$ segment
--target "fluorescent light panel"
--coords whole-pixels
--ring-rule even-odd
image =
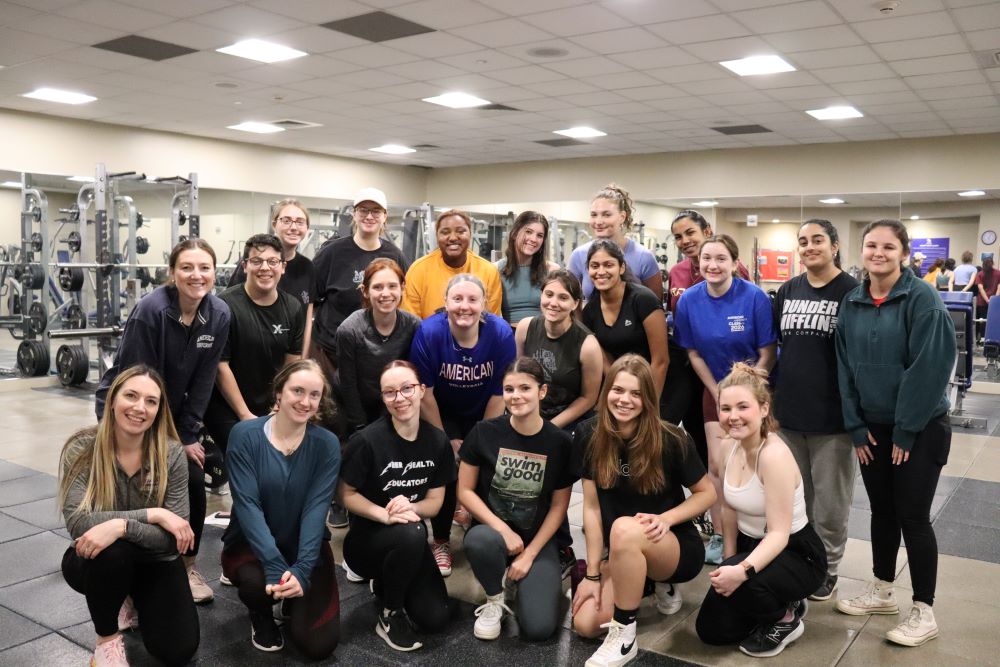
[[[0,187],[9,188],[14,188],[19,189],[22,187],[22,183],[18,181],[3,181],[0,185]]]
[[[75,105],[88,103],[98,99],[96,97],[82,93],[51,88],[43,87],[22,95],[23,97],[46,101]]]
[[[415,149],[400,145],[394,144],[386,144],[381,146],[368,149],[371,151],[395,155],[413,153],[417,151]]]
[[[217,49],[217,52],[265,63],[271,63],[285,61],[305,56],[309,54],[293,48],[259,39],[247,39],[228,46]]]
[[[832,197],[831,198],[821,199],[819,203],[828,204],[842,204],[846,201],[840,198]]]
[[[806,113],[819,120],[832,120],[856,118],[863,117],[863,114],[853,106],[832,106],[821,109],[807,110]]]
[[[85,183],[95,182],[95,177],[89,176],[82,176],[78,175],[76,176],[67,177],[68,181],[76,182]]]
[[[490,101],[480,98],[470,94],[459,92],[450,92],[435,97],[423,98],[423,101],[455,109],[483,106],[491,104]]]
[[[282,132],[286,130],[282,127],[269,123],[249,121],[226,127],[229,129],[260,134],[268,134]]]
[[[578,126],[562,130],[554,131],[554,133],[568,137],[580,139],[583,138],[591,138],[607,136],[607,133],[590,127],[582,126]]]
[[[693,203],[693,206],[700,207],[712,207],[716,206],[719,202],[714,200],[704,200]]]
[[[921,216],[917,215],[912,215],[908,218],[911,220],[919,220]]]
[[[983,196],[986,194],[985,191],[979,190],[969,190],[967,191],[959,192],[958,195],[964,197],[974,197]]]
[[[778,55],[765,55],[752,56],[740,59],[720,62],[719,64],[741,76],[752,76],[794,71],[797,69]]]

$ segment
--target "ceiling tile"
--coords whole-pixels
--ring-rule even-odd
[[[618,94],[636,101],[659,100],[669,98],[683,97],[687,94],[672,86],[662,83],[657,85],[617,90]]]
[[[928,88],[937,88],[952,85],[960,85],[982,83],[984,80],[983,74],[977,70],[968,70],[966,71],[905,77],[905,82],[912,87],[917,89]]]
[[[509,18],[451,30],[451,33],[489,47],[498,47],[509,46],[551,39],[553,35],[517,19]]]
[[[968,53],[890,62],[890,66],[901,76],[907,76],[978,69],[979,65],[972,55]]]
[[[804,71],[796,71],[775,74],[746,77],[744,79],[746,83],[756,89],[767,90],[815,85],[821,84],[820,80],[808,72]]]
[[[434,58],[481,50],[480,46],[474,43],[447,33],[439,32],[434,32],[393,40],[388,46],[398,49],[426,58]]]
[[[561,79],[563,80],[540,83],[523,84],[523,87],[541,94],[550,95],[561,96],[594,92],[600,91],[597,87],[579,81],[568,79]],[[606,91],[601,91],[602,93],[606,93]]]
[[[958,33],[933,37],[876,44],[872,47],[884,60],[904,60],[962,53],[966,53],[968,49],[962,37]]]
[[[533,65],[502,70],[490,71],[489,76],[504,82],[518,85],[563,79],[562,75],[550,69]]]
[[[752,90],[750,86],[738,79],[730,77],[728,78],[709,80],[698,80],[675,83],[676,87],[690,94],[697,95],[716,93],[747,92]]]
[[[832,86],[839,92],[846,95],[861,94],[877,94],[883,92],[887,92],[908,90],[907,84],[897,77],[890,79],[878,79],[863,81],[849,81],[836,83]]]
[[[392,86],[404,83],[408,83],[410,80],[406,78],[380,70],[372,70],[370,69],[336,76],[334,79],[339,82],[351,85],[356,85],[362,88],[376,88],[386,86]]]
[[[268,37],[270,41],[301,50],[311,54],[322,54],[344,49],[355,48],[372,44],[366,40],[318,26],[308,26],[278,33]]]
[[[333,58],[353,63],[365,67],[378,68],[401,63],[414,62],[420,58],[416,55],[400,51],[392,46],[377,44],[367,44],[367,45],[338,50],[329,54]]]
[[[1000,28],[1000,5],[996,2],[989,3],[965,8],[957,9],[952,12],[958,25],[964,30],[969,30],[967,31],[995,28]]]
[[[236,34],[189,21],[175,21],[145,30],[138,33],[142,36],[178,44],[196,49],[216,49],[234,43],[239,38]]]
[[[892,77],[894,73],[887,65],[879,63],[870,64],[820,69],[814,71],[815,76],[828,83],[835,83],[853,81],[860,81]]]
[[[397,16],[441,30],[445,30],[504,18],[503,14],[471,0],[422,0],[394,8],[391,13]]]
[[[525,61],[496,50],[482,50],[438,58],[439,61],[470,72],[490,72],[498,70],[507,69],[525,65]]]
[[[699,63],[699,59],[681,48],[670,46],[646,50],[642,50],[629,53],[620,53],[609,56],[611,59],[638,70],[644,70],[650,68],[658,68]]]
[[[863,44],[863,40],[850,28],[846,26],[838,25],[826,27],[768,34],[762,37],[768,42],[781,51],[785,53],[855,46]]]
[[[117,0],[120,2],[137,8],[155,11],[179,18],[185,18],[233,4],[233,0],[172,0],[168,2],[163,2],[159,0]]]
[[[947,86],[936,88],[930,88],[918,90],[917,93],[922,99],[927,100],[963,99],[967,98],[985,96],[991,94],[991,88],[989,84],[985,83],[976,83],[978,84]]]
[[[894,17],[886,19],[854,23],[853,27],[863,38],[872,43],[887,42],[937,36],[957,32],[957,28],[947,12],[933,12],[931,13]]]
[[[304,27],[305,23],[285,16],[244,5],[237,5],[228,7],[196,16],[191,19],[195,22],[228,31],[238,33],[242,38],[261,37],[294,29]]]
[[[790,53],[787,60],[800,67],[810,69],[816,69],[874,63],[880,62],[881,58],[871,47],[858,45],[856,46]]]
[[[571,41],[596,53],[605,54],[612,54],[638,51],[666,46],[664,41],[648,31],[638,27],[632,27],[605,31],[573,37]]]
[[[716,62],[744,58],[749,56],[773,53],[773,49],[759,37],[753,36],[744,37],[689,44],[684,47],[685,50],[705,61]]]
[[[527,43],[501,48],[503,52],[515,57],[521,58],[529,62],[545,65],[552,62],[588,57],[594,54],[585,48],[568,40],[560,39],[553,39],[542,42]],[[539,56],[541,50],[546,51]],[[554,51],[559,53],[553,55]]]
[[[382,70],[414,80],[420,81],[459,75],[467,73],[464,70],[442,63],[431,61],[416,61],[416,62],[387,66]]]
[[[639,25],[685,19],[713,14],[717,14],[718,10],[705,0],[685,0],[681,2],[636,2],[632,0],[602,0],[601,5]]]
[[[108,28],[123,30],[130,32],[136,32],[173,21],[173,18],[165,14],[132,7],[112,0],[87,0],[87,1],[60,9],[56,12],[64,17],[97,23]]]
[[[723,15],[719,15],[647,25],[647,29],[675,44],[687,44],[749,35],[750,31],[730,17]]]
[[[87,22],[51,14],[45,16],[44,21],[34,19],[14,21],[6,27],[75,44],[90,44],[123,36],[132,31],[117,30]]]
[[[0,28],[0,48],[11,54],[11,58],[5,61],[0,60],[0,64],[10,65],[31,60],[35,57],[54,54],[76,48],[77,44],[61,40],[40,36],[26,32],[4,28]]]
[[[588,4],[591,0],[479,0],[480,3],[513,16],[517,16],[581,5]]]
[[[769,91],[769,95],[773,98],[781,100],[788,100],[809,99],[821,97],[833,97],[838,94],[830,87],[823,85],[813,85],[809,86],[805,86],[777,89]]]
[[[986,50],[991,49],[996,50],[1000,50],[1000,28],[985,30],[978,30],[965,33],[965,36],[975,50]]]
[[[758,34],[783,32],[842,24],[842,20],[823,0],[810,0],[789,5],[762,8],[733,13],[732,17]]]
[[[598,87],[611,90],[615,90],[650,87],[655,86],[659,83],[657,80],[642,73],[641,72],[623,72],[606,75],[581,77],[581,80]]]
[[[246,3],[256,8],[293,18],[308,23],[319,24],[363,14],[372,11],[370,7],[353,0],[337,0],[333,2],[326,0],[253,0]],[[201,0],[188,0],[196,2]]]
[[[833,4],[837,12],[848,21],[863,21],[877,19],[886,19],[899,14],[891,14],[885,17],[879,12],[878,4],[869,0],[835,0]],[[905,0],[905,4],[901,5],[899,12],[908,15],[939,11],[946,9],[942,0]]]
[[[991,96],[953,98],[931,101],[928,105],[937,110],[947,110],[967,108],[991,108],[997,106],[997,101],[995,96]]]
[[[546,67],[568,76],[576,78],[588,76],[597,76],[624,72],[630,70],[627,66],[604,57],[593,57],[576,60],[571,60],[552,63]]]
[[[522,20],[552,34],[565,37],[600,32],[608,30],[629,27],[630,22],[597,5],[587,5],[580,7],[575,7],[525,16]]]
[[[703,63],[699,64],[646,70],[645,73],[667,83],[675,83],[725,78],[730,78],[731,74],[720,66],[712,64]]]

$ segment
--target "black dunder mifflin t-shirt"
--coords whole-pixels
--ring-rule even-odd
[[[289,294],[302,302],[305,306],[316,301],[315,284],[315,274],[312,260],[302,255],[297,253],[294,257],[286,263],[284,272],[278,284],[280,290]],[[246,276],[241,262],[237,267],[230,279],[228,287],[245,284]]]
[[[780,347],[774,403],[775,414],[782,428],[802,433],[823,434],[841,433],[845,430],[838,383],[838,376],[834,337],[841,303],[845,295],[859,283],[845,271],[826,284],[818,288],[811,286],[805,273],[795,277],[779,288],[774,304],[775,328],[779,335]]]
[[[444,432],[424,421],[420,422],[416,439],[411,442],[404,439],[396,432],[389,416],[383,416],[353,436],[344,451],[345,457],[339,474],[342,480],[359,491],[368,500],[384,508],[392,498],[402,494],[412,503],[423,500],[429,490],[447,485],[456,479],[456,467],[452,447]],[[351,514],[351,530],[379,525],[367,518]]]
[[[662,462],[666,483],[662,491],[652,494],[641,494],[630,486],[628,472],[629,468],[627,455],[624,451],[620,453],[618,467],[621,472],[614,486],[605,490],[597,485],[597,495],[601,514],[604,543],[608,546],[611,527],[616,519],[623,516],[632,516],[638,513],[661,514],[681,504],[685,499],[683,487],[691,487],[704,477],[706,472],[690,436],[686,434],[681,442],[682,449],[678,449],[665,430],[663,440]],[[586,462],[588,445],[597,422],[597,416],[582,423],[577,429],[574,441],[574,460],[580,468],[580,476],[584,479],[593,480],[594,476]],[[686,531],[697,533],[693,523],[689,520],[670,528],[675,532]]]
[[[527,543],[535,536],[550,508],[552,495],[555,490],[570,487],[577,479],[572,462],[572,441],[566,432],[545,420],[539,433],[528,436],[519,434],[510,424],[510,416],[506,415],[477,423],[464,441],[459,453],[461,461],[479,467],[475,491],[496,516],[502,520]]]
[[[601,347],[613,361],[627,353],[636,353],[651,363],[651,354],[647,337],[643,322],[652,313],[656,311],[663,317],[662,305],[659,299],[645,286],[633,283],[626,283],[622,304],[616,321],[610,326],[606,325],[601,308],[600,298],[597,293],[589,300],[582,313],[581,321],[596,337]]]

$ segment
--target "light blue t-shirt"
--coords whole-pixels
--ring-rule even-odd
[[[975,266],[971,264],[961,264],[954,269],[954,286],[964,286],[972,282],[977,272],[977,270]]]
[[[735,277],[729,291],[720,297],[713,297],[707,292],[707,282],[699,283],[685,290],[678,301],[674,321],[674,340],[685,349],[695,349],[705,361],[717,383],[727,375],[735,361],[757,362],[760,349],[777,341],[774,324],[771,301],[764,291],[752,283]]]
[[[623,251],[627,267],[639,281],[644,281],[660,271],[655,257],[651,251],[628,238]],[[580,246],[572,252],[567,269],[581,281],[584,297],[588,299],[594,290],[594,286],[589,277],[586,265],[587,261],[587,254],[593,242],[591,241]]]

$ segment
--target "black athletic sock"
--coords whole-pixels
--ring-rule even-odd
[[[623,625],[628,625],[636,622],[639,610],[638,608],[627,610],[621,609],[615,605],[613,615],[613,619],[617,622]]]

